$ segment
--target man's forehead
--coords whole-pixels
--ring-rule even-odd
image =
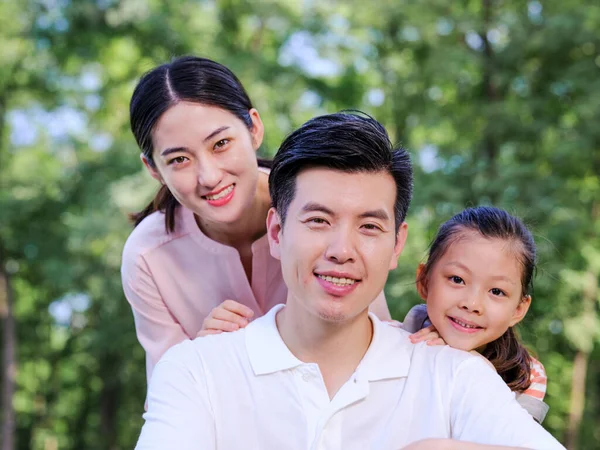
[[[389,217],[393,217],[393,211],[396,193],[396,186],[393,177],[385,171],[375,172],[358,171],[354,172],[348,172],[326,168],[313,168],[304,170],[297,176],[295,193],[296,207],[301,210],[310,210],[327,209],[334,213],[348,209],[352,212],[362,214],[366,211],[384,210]]]

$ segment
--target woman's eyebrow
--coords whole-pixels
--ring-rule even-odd
[[[163,157],[167,156],[172,153],[180,152],[189,150],[185,147],[171,147],[173,148],[168,148],[162,151],[161,153],[161,157]],[[208,141],[215,136],[224,131],[230,128],[229,126],[221,126],[212,132],[207,136],[203,139],[203,143],[207,142]]]
[[[229,128],[229,126],[221,126],[212,132],[207,136],[204,138],[203,142],[205,143],[209,140],[223,131]]]

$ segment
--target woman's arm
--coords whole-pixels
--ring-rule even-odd
[[[132,308],[138,340],[146,352],[146,361],[147,379],[149,384],[153,368],[166,350],[178,343],[190,338],[168,309],[155,283],[144,258],[138,255],[134,258],[129,258],[125,254],[121,271],[123,289],[126,297]]]

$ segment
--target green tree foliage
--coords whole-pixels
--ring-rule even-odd
[[[318,2],[225,0],[170,2],[159,0],[25,0],[21,2],[0,2],[0,297],[0,314],[4,339],[3,356],[17,363],[1,374],[5,387],[12,369],[16,375],[12,405],[16,414],[14,445],[2,448],[67,449],[132,449],[141,426],[145,389],[144,354],[136,339],[131,312],[121,290],[119,271],[121,249],[131,229],[126,214],[141,208],[157,188],[139,163],[139,153],[128,127],[128,102],[139,75],[173,56],[190,53],[210,57],[228,65],[245,84],[266,125],[264,155],[272,155],[285,135],[312,115],[356,107],[375,115],[413,155],[416,171],[415,200],[409,216],[410,239],[386,289],[392,313],[399,320],[418,299],[414,287],[414,274],[439,223],[468,205],[494,204],[522,216],[533,229],[540,251],[533,305],[520,333],[545,365],[549,375],[547,428],[572,449],[598,448],[600,409],[600,289],[600,7],[588,2],[529,1],[397,2],[391,0]],[[8,292],[12,293],[12,310],[7,309]]]

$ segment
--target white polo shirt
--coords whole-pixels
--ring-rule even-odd
[[[383,323],[370,313],[374,331],[372,343],[355,372],[330,401],[318,364],[301,362],[289,350],[281,338],[274,318],[283,305],[277,305],[264,316],[256,320],[240,331],[209,336],[181,343],[169,350],[155,367],[148,393],[148,409],[137,449],[308,450],[399,449],[419,439],[445,437],[481,443],[510,445],[538,449],[560,449],[564,448],[520,407],[513,394],[497,374],[480,358],[446,346],[412,345],[407,332]]]

